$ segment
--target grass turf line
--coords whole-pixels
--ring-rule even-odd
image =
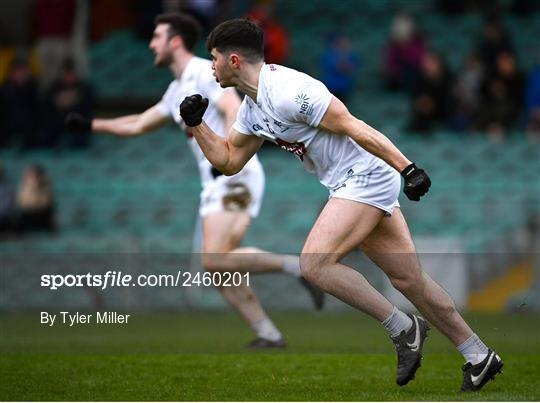
[[[395,355],[392,345],[379,325],[364,316],[351,313],[331,314],[277,313],[272,316],[288,338],[290,348],[282,352],[264,353],[243,352],[242,345],[250,339],[251,334],[238,318],[228,313],[195,313],[191,314],[137,315],[131,326],[106,328],[102,326],[69,328],[63,327],[44,328],[36,325],[37,315],[1,315],[0,319],[2,359],[0,365],[0,400],[319,400],[538,400],[540,396],[540,350],[538,316],[524,315],[479,315],[467,317],[476,331],[503,356],[505,363],[504,374],[478,394],[457,394],[461,382],[461,358],[443,337],[434,331],[426,343],[424,361],[415,381],[401,389],[395,383]]]

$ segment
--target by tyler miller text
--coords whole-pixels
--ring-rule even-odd
[[[94,324],[127,324],[130,318],[131,314],[123,314],[113,311],[89,313],[73,312],[63,311],[56,313],[42,312],[40,314],[40,324],[51,327],[58,324],[66,325],[70,326]]]

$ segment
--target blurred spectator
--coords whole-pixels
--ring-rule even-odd
[[[85,81],[78,77],[72,62],[68,60],[64,64],[63,71],[60,79],[54,83],[46,94],[43,110],[43,121],[39,145],[42,147],[54,147],[59,145],[60,140],[65,134],[67,138],[67,146],[75,148],[83,148],[88,146],[90,138],[88,133],[67,133],[64,124],[66,116],[71,112],[75,112],[90,117],[93,113],[93,92],[91,86]]]
[[[459,131],[465,131],[469,130],[474,122],[474,118],[479,107],[481,96],[481,87],[484,80],[484,76],[482,64],[478,56],[473,53],[466,58],[461,69],[456,75],[455,84],[453,88],[453,94],[454,106],[452,111],[451,124],[452,129]]]
[[[526,129],[531,140],[536,142],[540,141],[540,64],[537,64],[532,70],[529,75],[526,88],[525,103]]]
[[[75,0],[37,0],[35,7],[34,24],[37,41],[36,48],[41,70],[39,81],[40,83],[40,90],[44,91],[58,78],[64,60],[71,57],[70,50],[70,42],[73,29],[73,25],[76,9],[76,5]]]
[[[248,17],[258,24],[264,32],[264,42],[265,62],[268,63],[283,64],[289,55],[289,41],[287,33],[283,27],[272,16],[268,5],[259,5],[247,13]]]
[[[477,126],[479,130],[488,132],[495,139],[500,139],[506,135],[507,131],[516,124],[523,108],[524,86],[524,79],[523,75],[519,69],[514,55],[507,52],[501,52],[497,57],[495,67],[491,76],[487,78],[486,84],[484,86],[484,98],[479,112]]]
[[[499,18],[491,16],[485,19],[482,35],[477,48],[477,52],[481,59],[487,76],[492,74],[498,58],[499,54],[504,53],[513,53],[513,49],[510,37],[502,22]]]
[[[18,214],[18,227],[21,232],[29,232],[41,230],[56,231],[55,212],[55,204],[51,181],[43,168],[38,165],[32,165],[25,170],[20,184],[18,190],[16,200],[16,206]]]
[[[37,96],[37,85],[30,73],[29,67],[26,61],[20,60],[15,60],[11,68],[6,81],[0,89],[0,148],[12,145],[14,140],[22,140],[23,146],[31,146],[37,130],[37,122],[39,118]]]
[[[403,14],[397,14],[392,23],[389,43],[386,48],[383,71],[386,89],[392,91],[409,91],[413,89],[419,73],[421,61],[425,51],[424,39],[421,34],[417,32],[414,21],[409,15]]]
[[[15,215],[14,192],[10,185],[9,185],[5,176],[3,168],[0,161],[0,237],[6,234],[13,233],[15,229]]]
[[[478,113],[476,127],[479,131],[487,132],[493,139],[498,140],[502,139],[505,135],[507,130],[513,121],[512,107],[507,98],[507,88],[501,80],[494,78],[490,78],[486,85],[486,93]]]
[[[351,41],[345,36],[341,34],[332,34],[329,39],[326,48],[321,60],[322,80],[331,92],[343,102],[347,102],[350,95],[354,90],[355,81],[354,78],[360,66],[360,61],[358,55],[351,49]]]
[[[478,114],[476,126],[478,130],[488,133],[492,139],[497,141],[503,139],[506,135],[509,129],[513,124],[515,120],[514,108],[508,98],[508,87],[499,79],[493,78],[488,81],[487,99],[483,102]]]
[[[516,57],[513,53],[503,52],[498,55],[496,60],[495,77],[501,79],[508,89],[509,98],[514,107],[515,114],[517,118],[523,107],[523,102],[525,78],[523,73],[519,69]]]
[[[431,131],[437,123],[443,123],[447,121],[449,114],[450,99],[452,79],[445,62],[440,55],[432,52],[428,52],[422,58],[420,75],[415,86],[412,97],[412,116],[409,126],[409,130],[416,132],[421,132],[425,133]]]

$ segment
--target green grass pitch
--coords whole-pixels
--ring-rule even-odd
[[[386,333],[375,321],[355,312],[348,311],[343,313],[275,312],[271,316],[285,334],[290,347],[285,350],[269,352],[248,352],[243,347],[252,337],[250,330],[232,312],[201,312],[154,314],[133,314],[128,325],[109,325],[47,328],[39,325],[39,314],[0,314],[0,400],[191,400],[215,401],[220,400],[256,401],[260,400],[355,401],[409,401],[428,400],[531,401],[540,399],[540,316],[527,313],[508,315],[467,315],[468,321],[487,343],[495,348],[505,362],[504,372],[477,394],[460,394],[462,358],[438,332],[432,330],[426,342],[423,363],[414,381],[400,389],[395,383],[395,353]]]

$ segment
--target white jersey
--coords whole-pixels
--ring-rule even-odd
[[[242,134],[258,136],[275,143],[284,149],[296,155],[302,162],[306,170],[316,174],[320,182],[330,190],[334,189],[342,184],[347,177],[365,174],[372,169],[387,163],[365,150],[348,136],[324,131],[318,127],[333,97],[324,84],[306,74],[276,64],[264,64],[260,72],[256,103],[247,95],[243,101],[233,128]]]
[[[159,112],[164,116],[172,117],[182,130],[186,132],[190,146],[198,164],[203,185],[214,179],[211,173],[211,165],[206,158],[197,142],[190,133],[190,128],[182,121],[179,111],[180,104],[186,97],[197,93],[209,99],[209,104],[204,116],[204,120],[211,129],[218,135],[222,137],[226,137],[223,117],[220,113],[217,107],[217,103],[226,91],[236,91],[233,89],[223,89],[216,81],[212,74],[211,61],[194,56],[188,63],[180,78],[171,82],[166,92],[159,103],[156,105]],[[244,169],[249,169],[255,165],[259,164],[256,154],[248,163]]]

